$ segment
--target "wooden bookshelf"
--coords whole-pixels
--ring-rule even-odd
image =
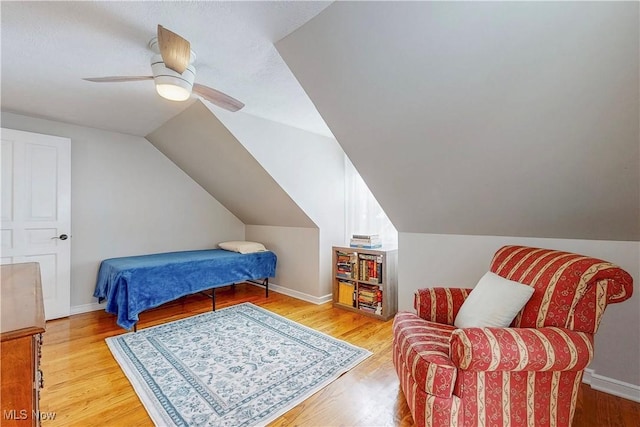
[[[333,306],[366,315],[383,320],[388,320],[396,314],[397,310],[397,249],[393,248],[368,249],[334,246],[332,252],[333,271],[332,276],[333,284],[332,288]]]

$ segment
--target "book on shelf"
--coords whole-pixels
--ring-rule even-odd
[[[359,253],[358,273],[358,280],[375,283],[381,283],[383,278],[382,269],[382,256],[378,255],[360,254]]]
[[[354,253],[348,253],[340,251],[336,251],[336,276],[340,278],[353,279],[357,277],[357,255]]]
[[[382,240],[378,234],[354,234],[350,240],[350,247],[368,249],[374,249],[382,247]]]
[[[339,290],[338,299],[339,303],[351,306],[353,305],[354,297],[354,283],[343,281],[339,281]]]
[[[397,285],[394,272],[397,258],[397,249],[389,247],[379,250],[368,251],[363,249],[344,246],[333,246],[333,269],[332,292],[333,306],[354,311],[366,316],[370,316],[387,320],[397,312],[397,304],[395,296]],[[354,235],[355,243],[364,246],[369,246],[381,237],[373,235]]]
[[[376,285],[360,283],[358,286],[358,308],[362,310],[380,315],[382,314],[382,306],[383,296],[382,291],[379,286]]]
[[[363,240],[367,240],[378,239],[379,241],[380,237],[379,234],[353,234],[352,237],[352,239]]]
[[[367,249],[378,249],[382,248],[382,243],[368,244],[361,243],[355,242],[352,240],[350,243],[350,247],[352,248]]]
[[[358,308],[364,311],[373,312],[373,313],[381,315],[382,313],[382,307],[381,303],[370,304],[366,303],[360,303]]]

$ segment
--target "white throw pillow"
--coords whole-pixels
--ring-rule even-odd
[[[487,272],[471,292],[461,307],[455,319],[454,324],[457,328],[480,327],[508,327],[518,313],[528,301],[534,292],[534,288],[530,286],[506,279],[492,272]]]
[[[221,248],[225,250],[237,252],[244,254],[264,251],[268,251],[263,244],[255,242],[245,241],[229,241],[225,242],[222,242],[217,245]]]

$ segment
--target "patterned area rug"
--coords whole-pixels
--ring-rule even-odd
[[[235,306],[123,335],[106,339],[109,348],[131,382],[153,421],[157,426],[247,426],[264,425],[283,414],[370,356],[370,352],[301,325],[249,303],[244,303]]]

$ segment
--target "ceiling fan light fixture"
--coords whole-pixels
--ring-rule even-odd
[[[195,68],[192,63],[187,67],[183,73],[181,74],[165,66],[160,55],[154,55],[151,61],[151,66],[157,93],[164,98],[174,101],[184,101],[190,98],[195,78]]]
[[[184,101],[190,98],[191,92],[190,90],[182,86],[174,84],[164,84],[156,82],[156,90],[159,95],[166,99],[174,101]]]

